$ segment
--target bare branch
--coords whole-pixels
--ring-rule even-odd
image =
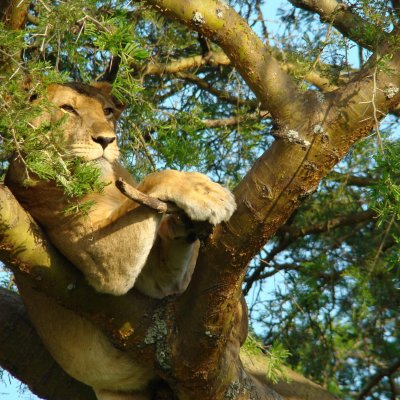
[[[171,203],[165,202],[153,197],[147,195],[141,192],[135,188],[128,184],[121,178],[116,181],[117,188],[126,196],[132,200],[140,204],[151,208],[161,213],[173,214],[174,213],[182,213],[184,212],[175,205]]]
[[[296,240],[300,237],[303,237],[307,235],[323,233],[339,227],[357,224],[357,223],[366,221],[371,220],[376,217],[377,213],[373,210],[369,210],[356,213],[352,213],[348,215],[340,216],[327,221],[317,223],[305,228],[299,228],[288,226],[283,225],[279,230],[283,232],[288,233],[292,240],[292,241]]]
[[[332,171],[329,175],[329,179],[335,180],[340,182],[346,185],[352,186],[367,187],[376,185],[378,182],[378,180],[374,178],[367,177],[363,177],[340,173],[335,171]]]
[[[218,119],[212,120],[208,119],[202,120],[202,125],[203,123],[205,127],[209,128],[226,127],[231,126],[235,126],[245,121],[255,121],[259,120],[263,118],[269,118],[270,114],[266,111],[260,111],[260,112],[247,115],[234,116],[229,118],[223,119]]]
[[[263,272],[266,266],[280,253],[286,249],[301,237],[312,234],[318,234],[322,233],[345,226],[354,225],[362,223],[363,224],[376,216],[376,212],[372,210],[367,210],[360,213],[341,216],[319,223],[314,224],[308,227],[300,228],[284,225],[279,230],[279,232],[286,233],[281,241],[271,250],[266,258],[260,261],[262,262],[259,266],[255,268],[251,275],[246,280],[246,284],[243,290],[245,295],[249,292],[252,286],[257,280],[262,279],[269,276],[263,276]]]
[[[210,52],[205,55],[201,55],[179,59],[175,61],[165,64],[153,62],[149,63],[145,68],[142,73],[144,76],[149,75],[154,75],[175,74],[177,73],[200,68],[203,66],[212,66],[231,65],[231,62],[227,56],[222,52]],[[325,92],[329,92],[337,89],[338,87],[330,82],[330,80],[317,71],[313,70],[306,73],[303,77],[305,80]],[[297,75],[299,68],[295,62],[291,62],[285,61],[283,56],[274,50],[274,54],[277,58],[283,71]],[[348,80],[341,79],[341,84]],[[140,66],[136,66],[136,70],[140,70]]]
[[[196,85],[200,88],[212,94],[217,97],[221,100],[234,105],[241,106],[249,106],[254,109],[259,105],[259,102],[255,100],[245,100],[230,94],[226,91],[220,90],[215,88],[215,86],[191,73],[180,72],[175,75],[179,78],[183,79],[188,82],[192,83]]]
[[[266,272],[260,274],[257,280],[265,279],[270,277],[281,271],[297,271],[301,272],[301,274],[315,278],[323,279],[324,281],[328,281],[331,283],[337,280],[342,278],[342,271],[335,271],[331,273],[328,273],[311,269],[308,269],[302,265],[302,263],[297,264],[291,263],[280,264],[278,263],[274,263],[269,266],[273,270]]]
[[[153,62],[148,64],[143,71],[143,75],[155,75],[172,74],[193,69],[197,69],[203,66],[208,65],[215,66],[226,65],[230,65],[231,63],[228,57],[222,52],[213,52],[211,51],[204,55],[200,55],[191,57],[183,58],[177,60],[166,64],[157,63]]]

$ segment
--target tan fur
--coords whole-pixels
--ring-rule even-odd
[[[18,157],[11,161],[6,182],[18,199],[43,227],[57,248],[81,270],[90,284],[100,292],[118,295],[124,294],[134,286],[150,297],[161,298],[170,294],[183,292],[188,284],[197,258],[198,242],[188,243],[186,225],[176,216],[162,217],[154,211],[136,204],[122,195],[115,186],[115,182],[120,176],[134,186],[134,180],[118,162],[118,148],[115,140],[105,146],[99,144],[100,139],[115,139],[115,121],[121,110],[110,95],[110,86],[102,84],[96,87],[78,84],[66,86],[52,84],[48,90],[48,98],[55,106],[55,110],[45,113],[32,123],[34,127],[45,121],[58,121],[66,112],[69,116],[63,127],[64,138],[67,148],[71,153],[97,165],[104,181],[109,183],[102,194],[94,193],[84,197],[81,201],[94,200],[96,205],[85,215],[67,215],[63,212],[67,204],[61,190],[52,183],[37,180],[28,188],[22,186],[27,174]],[[100,400],[113,399],[147,399],[146,388],[153,375],[152,370],[128,358],[121,352],[113,348],[107,340],[93,325],[74,313],[64,309],[42,294],[36,293],[31,288],[21,287],[21,292],[35,326],[52,355],[69,374],[94,388]],[[139,184],[139,190],[164,200],[174,202],[185,211],[192,220],[207,221],[213,224],[229,219],[235,208],[234,198],[231,193],[202,174],[169,170],[151,174]]]

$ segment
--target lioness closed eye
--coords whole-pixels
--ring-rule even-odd
[[[111,87],[106,84],[88,85],[74,83],[62,85],[51,85],[48,89],[48,98],[58,108],[42,115],[32,125],[37,125],[44,121],[57,121],[67,113],[68,117],[62,128],[66,145],[72,154],[97,164],[101,172],[101,179],[112,184],[107,185],[102,193],[90,193],[81,201],[94,200],[95,204],[86,216],[64,214],[67,203],[62,190],[52,183],[37,180],[33,186],[27,188],[23,184],[26,177],[25,166],[16,158],[12,161],[5,181],[17,198],[45,230],[53,243],[74,265],[82,271],[88,281],[97,291],[121,296],[134,286],[143,293],[154,298],[161,298],[170,294],[182,292],[188,284],[197,258],[198,242],[189,243],[186,225],[176,216],[162,216],[152,210],[134,203],[119,192],[114,183],[119,177],[137,187],[132,177],[118,162],[118,149],[115,131],[115,123],[121,111],[110,95]],[[103,334],[88,321],[50,301],[47,297],[22,284],[19,288],[35,326],[52,355],[67,372],[77,379],[93,387],[99,399],[148,399],[147,384],[154,376],[151,367],[136,362],[112,346]],[[231,193],[202,174],[169,170],[150,174],[138,185],[138,189],[159,199],[176,203],[192,220],[209,222],[214,225],[229,219],[235,209],[235,202]]]

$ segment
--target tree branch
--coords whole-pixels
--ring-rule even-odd
[[[0,288],[0,365],[7,370],[14,376],[28,385],[31,391],[41,397],[60,400],[96,400],[92,389],[70,377],[58,366],[45,348],[30,322],[20,298],[16,293]]]
[[[389,367],[379,370],[376,374],[371,377],[369,381],[363,388],[357,398],[357,400],[364,400],[370,393],[373,388],[385,377],[389,377],[395,373],[400,370],[400,358],[397,358]]]
[[[262,104],[262,109],[268,110],[274,119],[281,121],[288,121],[295,116],[300,120],[304,115],[305,107],[304,94],[300,93],[290,76],[281,70],[277,61],[259,39],[244,20],[230,7],[224,2],[217,0],[205,0],[201,2],[190,0],[147,0],[146,2],[162,13],[176,18],[198,32],[214,41],[220,46],[255,94]]]
[[[32,392],[43,398],[62,400],[91,400],[95,398],[91,389],[68,376],[54,361],[43,345],[30,322],[19,296],[5,289],[0,289],[0,340],[2,344],[0,348],[0,364],[20,380],[28,384]],[[327,400],[334,400],[334,396],[331,395],[322,388],[293,371],[286,368],[284,374],[285,378],[275,384],[267,380],[265,373],[269,360],[262,354],[254,355],[241,351],[241,358],[247,371],[257,377],[258,380],[267,386],[270,386],[286,400],[304,400],[308,399]]]
[[[390,95],[385,88],[391,86],[400,88],[400,76],[384,72],[397,69],[400,62],[400,52],[387,46],[382,46],[380,54],[393,54],[385,69],[376,74],[376,66],[365,67],[357,77],[340,90],[326,96],[323,103],[311,95],[297,97],[297,91],[288,77],[277,66],[277,61],[271,57],[245,22],[231,9],[217,1],[208,0],[203,2],[176,0],[147,0],[163,13],[174,16],[206,36],[216,40],[274,118],[280,118],[281,129],[277,135],[287,139],[276,141],[260,158],[234,191],[238,206],[230,221],[217,226],[207,243],[201,250],[196,269],[186,292],[180,297],[177,307],[177,314],[182,316],[183,337],[195,337],[198,347],[182,340],[177,347],[182,363],[206,367],[210,360],[223,360],[221,350],[224,346],[212,346],[202,332],[210,332],[222,341],[226,341],[234,319],[234,310],[240,296],[242,283],[248,263],[252,259],[299,205],[302,199],[315,189],[320,181],[349,150],[353,143],[368,134],[375,125],[399,99],[399,95]],[[189,386],[198,384],[194,375],[186,377]],[[308,138],[300,146],[296,139]],[[291,121],[290,128],[284,125],[284,121]],[[372,79],[375,73],[377,79]]]
[[[145,68],[142,75],[154,75],[175,74],[179,72],[200,68],[202,66],[208,65],[215,66],[226,65],[230,65],[231,63],[228,57],[222,52],[215,52],[211,51],[204,55],[200,55],[178,59],[178,60],[165,64],[153,62],[149,63]]]
[[[198,77],[194,74],[184,72],[180,72],[175,75],[179,78],[196,85],[200,88],[216,96],[220,100],[238,106],[249,106],[253,109],[257,108],[259,101],[245,100],[240,98],[229,94],[227,91],[216,89],[213,85],[202,79]]]
[[[12,30],[17,30],[22,28],[25,23],[29,8],[30,4],[30,0],[3,0],[0,4],[0,19],[5,23],[6,27]]]
[[[150,348],[154,346],[143,341],[153,322],[154,311],[157,306],[157,315],[165,317],[169,332],[166,339],[170,345],[171,353],[171,372],[174,377],[170,381],[183,399],[187,399],[188,381],[178,381],[186,376],[187,370],[196,369],[196,365],[182,363],[179,353],[175,355],[174,350],[188,329],[184,324],[183,317],[176,308],[176,316],[172,315],[175,308],[173,298],[167,302],[150,300],[132,292],[127,295],[118,297],[97,294],[85,283],[81,274],[71,265],[51,248],[38,227],[17,203],[6,187],[0,185],[0,258],[14,269],[17,283],[26,282],[31,286],[56,298],[58,302],[81,313],[104,331],[115,345],[133,356],[149,360],[158,358]],[[194,390],[198,394],[193,399],[202,399],[216,392],[216,400],[227,390],[240,390],[237,399],[250,399],[252,395],[264,400],[281,399],[275,393],[243,371],[235,358],[238,350],[237,337],[244,335],[236,330],[241,328],[236,318],[243,318],[234,311],[236,321],[227,352],[217,364],[225,367],[217,369],[224,375],[220,380],[222,386],[212,390],[213,381],[210,376],[197,376],[198,382],[205,379],[206,385],[200,390],[198,385]],[[18,340],[24,340],[34,354],[42,349],[33,343],[35,337],[30,338],[26,324],[20,325],[17,320],[23,316],[20,301],[17,305],[15,295],[11,295],[11,304],[3,295],[0,301],[1,313],[0,321],[7,321],[0,324],[0,338],[4,333],[9,339],[6,353],[0,352],[0,363],[28,385],[38,381],[51,386],[53,376],[49,381],[38,373],[36,381],[32,381],[31,359],[43,360],[33,355],[23,369],[14,347],[25,348]],[[300,388],[305,385],[312,387],[322,396],[315,398],[333,400],[333,397],[321,388],[302,378],[301,382],[283,383],[283,386],[277,385],[277,389],[285,393],[297,393],[293,396],[283,397],[292,400],[305,400],[309,391]],[[43,386],[32,385],[32,391],[51,399],[53,387],[49,386],[49,392]],[[201,336],[206,338],[207,347],[213,346],[222,339],[217,337],[210,331],[205,334],[200,332]],[[65,396],[80,388],[73,383],[73,389],[65,389]],[[61,378],[58,371],[51,369],[54,374],[54,382]],[[15,323],[9,328],[9,318],[16,318]],[[69,383],[60,381],[60,390]],[[127,331],[126,326],[134,327],[134,332]],[[165,371],[160,370],[162,375],[169,377]],[[198,340],[197,336],[184,339]],[[77,395],[68,398],[80,399]],[[14,335],[8,334],[10,328]],[[194,348],[199,344],[193,342]],[[185,366],[181,372],[181,365]],[[264,375],[260,370],[259,375]],[[15,306],[19,311],[15,312]]]
[[[135,188],[128,184],[121,178],[116,181],[116,185],[119,190],[126,196],[132,200],[140,204],[151,208],[161,213],[167,213],[169,214],[183,212],[176,206],[172,203],[165,202],[153,197],[147,195],[141,192]]]
[[[379,35],[366,35],[366,32],[373,32],[378,33],[378,28],[368,22],[352,11],[352,9],[344,4],[339,2],[336,0],[289,0],[294,6],[319,14],[322,21],[333,21],[333,26],[345,36],[349,38],[361,46],[371,50],[375,50],[380,42],[389,40],[389,35],[385,32],[379,29]]]
[[[210,119],[206,119],[201,121],[203,125],[207,128],[216,128],[221,127],[236,126],[241,123],[247,121],[255,121],[259,120],[263,118],[269,118],[270,114],[266,111],[259,111],[261,112],[244,115],[234,116],[229,118],[223,119],[216,119],[212,120]]]
[[[151,317],[158,301],[147,298],[133,291],[121,297],[99,294],[86,283],[82,274],[53,248],[47,240],[39,227],[17,202],[9,190],[4,185],[0,185],[0,259],[13,270],[17,282],[28,282],[33,288],[37,288],[52,297],[57,298],[59,302],[90,319],[112,339],[115,345],[133,352],[137,356],[137,345],[143,338],[151,322]],[[128,325],[135,326],[135,332],[128,336],[124,334],[124,327]],[[143,351],[139,350],[140,356],[143,356]],[[151,346],[145,346],[151,352]]]
[[[203,66],[212,66],[231,65],[230,59],[222,52],[210,52],[205,55],[199,55],[190,57],[182,58],[167,64],[152,62],[147,65],[142,72],[143,76],[150,75],[155,75],[176,74],[180,72],[184,72],[189,70],[198,69]],[[303,79],[325,92],[329,92],[337,89],[338,87],[330,82],[328,78],[322,76],[319,72],[314,70],[305,73]],[[283,71],[296,75],[299,70],[303,70],[304,68],[303,64],[297,65],[296,62],[289,62],[285,60],[280,53],[281,52],[273,51],[274,55],[277,59]],[[135,69],[140,71],[141,67],[138,64]],[[343,83],[343,78],[340,83]]]
[[[329,230],[335,229],[344,226],[360,224],[370,220],[376,216],[376,212],[372,210],[367,210],[360,213],[341,216],[334,218],[330,220],[314,224],[308,227],[302,228],[298,228],[284,225],[278,230],[281,232],[286,234],[283,239],[278,245],[271,250],[266,258],[262,260],[262,264],[255,268],[251,275],[246,278],[246,284],[243,290],[245,296],[249,292],[253,284],[258,280],[268,277],[263,275],[266,266],[280,253],[286,249],[298,239],[307,235],[323,233]],[[297,267],[291,268],[296,269]],[[285,267],[280,269],[285,269]]]
[[[367,177],[363,177],[345,174],[334,171],[332,171],[329,175],[330,179],[338,181],[346,185],[352,186],[365,187],[373,186],[377,184],[378,183],[378,179]]]
[[[319,222],[304,228],[299,228],[291,226],[287,226],[283,225],[279,230],[283,232],[288,233],[290,237],[292,242],[296,240],[300,237],[303,237],[307,235],[323,233],[336,228],[344,226],[353,225],[370,220],[376,217],[377,213],[373,210],[368,210],[366,211],[362,211],[358,213],[353,213],[346,215],[339,216],[331,219],[327,221]]]

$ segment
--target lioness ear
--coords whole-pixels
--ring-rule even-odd
[[[112,87],[111,83],[107,82],[94,82],[90,84],[92,85],[90,86],[94,87],[100,91],[104,94],[110,96],[112,91]]]
[[[121,103],[116,97],[111,95],[112,89],[112,84],[108,82],[94,82],[90,84],[92,85],[91,86],[95,88],[101,92],[105,95],[111,98],[116,108],[117,112],[115,116],[117,120],[118,119],[120,115],[126,107],[125,104]]]

